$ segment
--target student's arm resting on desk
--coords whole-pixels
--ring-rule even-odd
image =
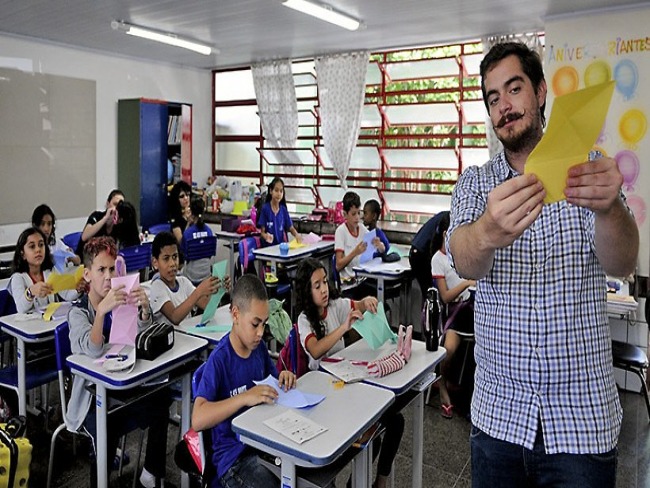
[[[532,224],[542,211],[545,190],[535,175],[527,174],[514,177],[497,186],[488,194],[486,209],[476,221],[459,226],[449,237],[449,248],[453,257],[456,270],[461,277],[476,279],[484,278],[491,268],[496,250],[511,245]]]
[[[449,303],[453,301],[464,291],[471,286],[476,286],[476,280],[464,280],[458,285],[450,289],[447,286],[445,278],[438,278],[435,279],[438,290],[439,291],[441,300],[445,303]]]
[[[619,171],[615,160],[611,158],[601,158],[590,162],[579,164],[569,169],[565,193],[568,202],[592,210],[595,215],[595,245],[597,258],[607,274],[614,276],[626,276],[633,272],[636,266],[639,244],[638,227],[622,198],[621,189],[623,178]]]

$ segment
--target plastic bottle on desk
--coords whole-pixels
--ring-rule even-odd
[[[422,329],[425,341],[425,346],[428,351],[438,351],[439,339],[438,333],[439,329],[439,323],[441,315],[438,297],[438,290],[433,287],[428,289],[424,303],[422,322]]]

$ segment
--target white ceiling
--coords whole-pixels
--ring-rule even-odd
[[[332,0],[328,2],[332,7],[362,20],[367,28],[353,33],[284,7],[278,0],[0,0],[0,32],[133,57],[207,69],[247,65],[257,61],[288,57],[296,59],[322,54],[363,49],[376,50],[397,47],[432,45],[444,42],[475,39],[485,35],[543,30],[546,18],[594,10],[604,10],[625,7],[648,6],[650,2],[629,0]],[[207,57],[177,48],[139,39],[111,29],[110,23],[114,18],[209,43],[220,49],[220,54]]]

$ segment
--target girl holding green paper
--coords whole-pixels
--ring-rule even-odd
[[[339,297],[328,278],[324,264],[313,258],[307,258],[298,265],[296,280],[298,309],[302,311],[298,318],[300,341],[309,359],[309,368],[316,371],[319,367],[320,360],[334,355],[345,347],[344,341],[354,322],[362,318],[362,314],[367,310],[376,314],[378,304],[377,298],[369,296],[359,301]],[[386,429],[384,441],[380,449],[375,446],[374,453],[379,453],[377,476],[372,488],[386,488],[391,469],[404,429],[404,418],[399,412],[401,406],[397,402],[378,420]],[[380,442],[378,437],[375,442]]]
[[[162,232],[155,236],[152,246],[152,266],[159,272],[152,280],[150,301],[155,321],[177,325],[188,316],[197,307],[205,309],[212,295],[222,287],[226,290],[231,288],[230,277],[226,276],[223,281],[213,276],[204,279],[196,288],[187,277],[178,275],[179,265],[179,255],[178,244],[174,235],[169,232]]]

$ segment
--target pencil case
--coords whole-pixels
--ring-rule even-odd
[[[174,327],[169,324],[156,322],[136,336],[136,358],[141,359],[152,360],[156,358],[173,347],[174,343]]]

